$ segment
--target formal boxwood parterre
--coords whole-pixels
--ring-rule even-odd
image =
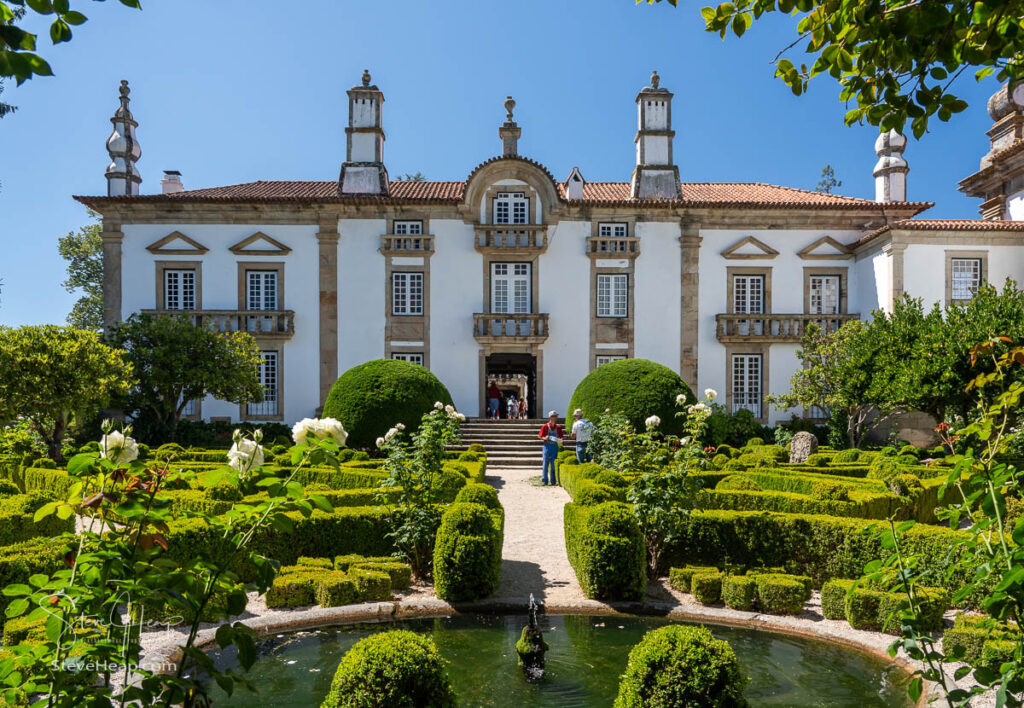
[[[463,497],[481,499],[484,503],[472,501],[457,501],[449,506],[442,517],[435,544],[433,569],[435,591],[438,597],[451,601],[470,601],[489,596],[497,589],[500,578],[503,535],[504,513],[497,501],[496,494],[492,497],[481,489],[482,485],[472,485],[477,488],[465,493]]]
[[[565,538],[568,557],[583,590],[588,598],[611,600],[642,600],[646,586],[646,554],[642,535],[630,508],[625,504],[613,501],[590,506],[573,503],[564,506],[564,520]]]

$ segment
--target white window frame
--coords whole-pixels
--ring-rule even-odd
[[[628,274],[613,274],[597,273],[596,294],[597,299],[596,308],[597,317],[608,318],[628,318],[629,282]]]
[[[246,283],[246,308],[251,311],[276,311],[280,309],[280,304],[278,299],[279,281],[279,274],[277,270],[246,269],[245,273]]]
[[[595,357],[595,368],[610,362],[624,360],[628,358],[626,355],[618,354],[597,354]]]
[[[762,274],[734,274],[732,278],[731,289],[733,312],[739,314],[765,314],[765,299],[766,277]]]
[[[396,353],[392,353],[392,359],[417,364],[423,366],[424,364],[424,354],[422,353],[394,352]]]
[[[500,192],[493,199],[493,223],[507,225],[522,225],[530,223],[530,201],[525,192]]]
[[[532,263],[526,262],[492,262],[491,267],[491,314],[527,314],[532,312]]]
[[[600,222],[598,225],[598,238],[628,238],[628,224],[617,222]]]
[[[195,310],[197,300],[196,296],[197,274],[194,268],[182,269],[175,269],[165,268],[163,272],[164,286],[163,297],[164,295],[163,310]]]
[[[424,312],[424,272],[392,272],[392,314],[396,316],[421,316]]]
[[[955,257],[950,257],[950,300],[962,302],[971,300],[977,293],[983,283],[983,259],[979,257]]]
[[[840,275],[809,275],[809,289],[808,298],[810,314],[827,315],[840,315],[842,299],[842,279]],[[827,284],[834,284],[833,292],[829,294]],[[830,298],[834,298],[834,302],[829,302]]]
[[[732,387],[731,396],[733,413],[743,409],[749,410],[757,420],[763,418],[763,384],[764,380],[763,363],[763,355],[758,353],[732,354],[730,364],[732,372]]]
[[[257,378],[264,391],[264,401],[257,403],[247,403],[247,417],[256,419],[263,418],[276,418],[280,416],[281,393],[280,388],[280,354],[277,350],[260,351],[261,360],[256,369]]]
[[[396,235],[423,235],[423,220],[395,220],[393,223],[393,233]]]

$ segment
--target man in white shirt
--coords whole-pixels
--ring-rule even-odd
[[[588,420],[583,417],[582,409],[576,408],[573,414],[574,418],[574,422],[571,429],[571,436],[576,442],[576,455],[577,459],[580,464],[590,461],[592,456],[586,451],[593,431],[593,424]]]

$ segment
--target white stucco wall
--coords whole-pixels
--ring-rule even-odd
[[[887,299],[890,286],[890,279],[889,258],[879,249],[859,254],[855,261],[851,263],[851,278],[856,279],[857,287],[856,311],[861,314],[861,318],[867,320],[871,318],[871,314],[874,310],[887,308]],[[851,299],[851,309],[855,302]]]
[[[972,255],[978,252],[987,252],[987,272],[983,273],[984,281],[1001,289],[1009,276],[1019,284],[1024,283],[1024,249],[1018,246],[980,246],[971,244],[969,238],[965,238],[963,245],[909,244],[904,253],[904,293],[923,298],[926,310],[936,303],[944,304],[946,283],[946,252],[967,251]]]
[[[537,414],[542,415],[553,408],[564,416],[570,399],[577,384],[589,371],[590,315],[590,261],[586,254],[586,240],[591,234],[591,222],[562,222],[550,229],[548,250],[540,258],[538,312],[549,312],[550,334],[543,346],[543,382],[542,403],[545,410]]]
[[[385,260],[379,252],[381,235],[386,232],[386,221],[382,219],[347,219],[339,222],[338,271],[338,371],[340,375],[355,365],[384,357],[384,337],[386,310]]]
[[[658,362],[678,373],[680,364],[681,329],[680,318],[681,292],[681,267],[680,230],[677,222],[636,222],[636,234],[640,239],[640,254],[635,261],[634,324],[634,356]]]
[[[473,313],[483,312],[483,272],[482,257],[474,248],[474,227],[459,220],[430,219],[430,230],[435,235],[434,244],[435,252],[430,261],[430,368],[448,389],[458,410],[469,416],[479,416],[479,346],[473,335]]]
[[[319,404],[319,337],[316,227],[307,225],[223,224],[123,224],[122,263],[122,317],[144,309],[157,309],[163,305],[156,302],[155,261],[198,261],[202,263],[201,286],[201,308],[208,310],[238,310],[238,263],[284,263],[284,301],[280,306],[294,311],[295,334],[291,339],[283,340],[283,416],[288,422],[312,415]],[[293,249],[288,255],[242,256],[232,253],[228,248],[258,231],[262,232]],[[149,253],[146,247],[177,230],[210,249],[204,255],[173,255]],[[202,417],[223,416],[239,417],[239,406],[207,398],[202,404]],[[187,247],[179,242],[175,247]]]

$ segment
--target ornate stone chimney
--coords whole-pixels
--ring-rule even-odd
[[[164,170],[164,176],[161,181],[161,188],[162,194],[168,194],[177,193],[184,190],[180,172],[176,170]]]
[[[879,134],[875,144],[875,152],[879,158],[872,173],[875,179],[875,201],[881,203],[906,201],[907,191],[907,175],[909,171],[909,165],[902,156],[907,144],[907,138],[894,130]]]
[[[660,77],[655,70],[651,76],[651,85],[642,89],[636,99],[638,114],[638,131],[635,136],[636,150],[636,164],[631,181],[631,197],[641,199],[674,199],[680,196],[678,167],[674,165],[672,152],[674,132],[671,128],[671,103],[673,94],[660,86]]]
[[[979,171],[960,182],[960,188],[965,194],[984,200],[978,209],[984,219],[1024,220],[1024,152],[1020,149],[1024,141],[1024,82],[1003,85],[988,101],[988,112],[994,123],[987,133],[990,139],[990,150],[981,160]]]
[[[120,97],[120,105],[111,119],[113,130],[107,140],[106,145],[111,161],[106,169],[107,189],[108,196],[133,196],[139,194],[139,185],[142,180],[135,164],[142,154],[135,135],[136,122],[129,109],[129,96],[130,90],[127,80],[121,80],[119,89]]]
[[[502,141],[502,155],[507,157],[518,155],[517,143],[521,134],[521,130],[513,118],[513,113],[516,103],[512,97],[508,96],[504,104],[507,113],[506,120],[499,128],[499,136]]]
[[[566,196],[568,200],[576,201],[584,199],[584,189],[585,181],[578,167],[573,167],[565,183]]]
[[[371,74],[364,69],[360,84],[347,91],[349,99],[349,124],[346,129],[347,141],[346,161],[342,165],[339,181],[339,194],[389,194],[389,180],[383,160],[383,146],[385,135],[382,126],[381,108],[385,98],[377,86],[371,84]]]

